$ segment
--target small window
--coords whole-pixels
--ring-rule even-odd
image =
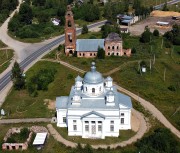
[[[81,52],[79,55],[81,56]]]
[[[76,131],[77,131],[77,125],[73,125],[73,130]]]
[[[114,124],[114,121],[110,121],[111,124]]]
[[[124,113],[121,113],[121,116],[124,116]]]
[[[89,125],[85,125],[85,131],[88,132],[89,130]]]
[[[98,121],[99,124],[102,124],[102,121]]]
[[[95,56],[96,56],[95,52],[94,55]]]
[[[108,49],[110,49],[110,46],[108,46]]]
[[[99,91],[101,91],[101,87],[100,86]]]
[[[71,21],[68,21],[68,27],[69,27],[73,26],[71,25]]]
[[[121,124],[124,124],[124,118],[121,118]]]
[[[91,123],[95,123],[95,121],[91,121]]]
[[[63,117],[63,123],[66,123],[66,117]]]
[[[101,132],[102,130],[102,125],[98,125],[98,131]]]
[[[73,120],[73,123],[76,123],[76,120]]]
[[[107,54],[110,55],[110,53]]]
[[[87,92],[87,88],[86,86],[86,90]]]
[[[119,46],[117,46],[117,49],[119,49]]]
[[[114,130],[114,125],[110,125],[110,131],[113,132]]]
[[[114,50],[114,46],[112,46],[112,50]]]
[[[90,53],[90,56],[92,56],[92,53]]]
[[[84,122],[88,124],[89,122],[90,121],[86,121]]]
[[[119,54],[120,53],[117,53],[117,57]]]
[[[84,56],[85,56],[84,52],[83,55]]]

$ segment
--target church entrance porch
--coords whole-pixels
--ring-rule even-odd
[[[92,121],[88,120],[90,121],[83,121],[83,138],[89,138],[96,139],[101,138],[102,140],[103,136],[103,133],[102,128],[103,130],[102,125],[102,121],[96,121],[92,120],[94,121],[90,120]]]

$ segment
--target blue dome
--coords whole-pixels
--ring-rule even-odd
[[[97,84],[103,82],[104,79],[103,78],[101,74],[102,73],[97,72],[96,69],[95,64],[93,61],[92,64],[91,71],[90,71],[86,73],[83,81],[86,83],[91,84]]]

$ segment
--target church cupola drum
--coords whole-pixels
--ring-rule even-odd
[[[76,49],[76,30],[74,22],[73,14],[70,6],[68,5],[67,7],[67,11],[65,17],[65,54],[68,55],[74,54],[74,53]]]

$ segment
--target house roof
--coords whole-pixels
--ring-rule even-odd
[[[120,22],[125,23],[130,23],[132,21],[130,20],[123,20]]]
[[[96,52],[98,51],[98,47],[105,49],[104,48],[104,39],[77,39],[76,44],[76,51],[79,52],[85,52],[92,51]]]
[[[125,15],[122,17],[122,19],[126,20],[130,20],[134,17]]]
[[[43,133],[37,133],[35,138],[33,142],[33,145],[43,145],[47,136],[47,132]]]

